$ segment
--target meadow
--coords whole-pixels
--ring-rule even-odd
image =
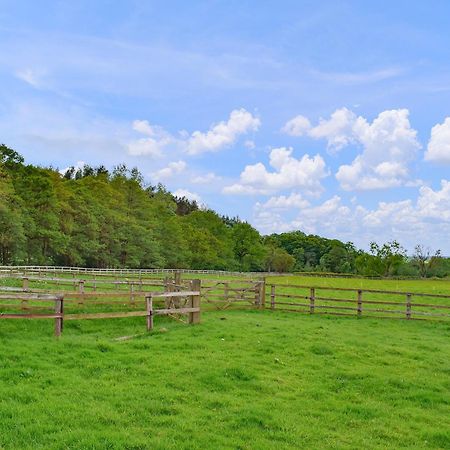
[[[0,371],[0,447],[6,449],[56,449],[71,448],[102,449],[175,449],[366,448],[448,448],[450,444],[448,421],[450,410],[450,324],[366,319],[317,317],[278,312],[233,310],[203,313],[201,326],[188,326],[166,319],[157,319],[155,331],[147,335],[142,318],[67,322],[62,338],[54,339],[48,321],[2,321],[0,333],[1,356]]]
[[[450,295],[450,279],[388,279],[352,278],[332,277],[312,276],[302,276],[301,274],[267,277],[267,281],[279,284],[293,284],[345,288],[385,290],[394,291],[430,293]]]
[[[145,318],[71,321],[65,322],[63,335],[58,339],[53,337],[52,320],[1,320],[0,325],[0,449],[270,449],[274,448],[349,449],[445,449],[450,447],[448,420],[450,413],[450,323],[294,314],[281,311],[228,309],[221,312],[205,304],[201,325],[189,326],[167,318],[156,317],[154,332],[145,332]],[[450,293],[449,282],[413,280],[403,281],[302,277],[267,277],[268,283],[398,290],[416,292]],[[52,283],[36,282],[43,289]],[[202,275],[205,283],[213,277]],[[11,285],[11,279],[2,284]]]

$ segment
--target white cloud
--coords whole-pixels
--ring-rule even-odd
[[[359,118],[351,111],[346,108],[342,108],[335,111],[328,120],[321,118],[318,125],[312,126],[308,118],[300,115],[295,117],[286,123],[282,130],[285,133],[292,136],[300,136],[307,135],[315,139],[327,139],[327,148],[331,151],[337,151],[350,144],[356,142],[356,137],[353,129]]]
[[[341,165],[337,172],[336,177],[344,190],[363,190],[376,189],[400,186],[410,183],[408,166],[416,157],[421,146],[417,139],[417,131],[412,129],[409,120],[409,111],[404,109],[384,111],[371,123],[346,108],[342,108],[335,111],[328,120],[320,119],[317,126],[304,129],[307,135],[315,139],[326,139],[328,151],[336,152],[350,145],[362,146],[362,153],[355,158],[351,164]],[[284,129],[290,129],[287,123]]]
[[[420,188],[420,195],[417,204],[421,214],[425,217],[442,221],[447,221],[450,225],[450,180],[441,180],[441,190],[435,191],[428,187],[424,186]]]
[[[146,135],[147,137],[130,141],[127,145],[128,153],[133,156],[142,156],[161,157],[167,147],[176,143],[176,139],[163,129],[162,127],[150,125],[148,121],[144,120],[135,120],[132,125],[132,129],[139,133]]]
[[[423,243],[442,250],[444,254],[450,254],[450,241],[444,238],[450,234],[450,180],[442,180],[440,188],[435,190],[429,187],[422,186],[418,192],[418,197],[416,201],[410,199],[394,202],[381,202],[372,210],[362,207],[354,201],[350,206],[344,205],[340,197],[335,196],[318,205],[309,205],[300,201],[295,205],[296,194],[292,194],[288,197],[274,197],[264,203],[256,203],[254,209],[254,224],[264,233],[288,231],[297,229],[307,233],[317,234],[346,241],[352,241],[361,246],[366,246],[370,241],[385,242],[396,238],[411,251],[417,243]],[[284,209],[277,206],[292,203],[292,207]],[[294,212],[294,219],[286,219],[287,214]],[[294,200],[290,203],[290,196]]]
[[[223,121],[211,126],[210,130],[205,133],[198,131],[193,132],[187,143],[187,153],[193,155],[208,152],[215,152],[234,144],[239,136],[253,131],[257,131],[261,123],[260,120],[244,109],[239,109],[231,112],[227,122]]]
[[[210,130],[205,133],[199,131],[195,131],[191,134],[185,131],[180,131],[177,136],[172,135],[163,128],[159,126],[152,125],[146,120],[135,120],[132,125],[133,130],[147,137],[133,140],[127,144],[127,149],[129,154],[135,156],[149,156],[158,157],[162,156],[167,148],[182,150],[190,155],[195,155],[207,152],[216,152],[233,145],[241,135],[246,134],[252,131],[257,131],[260,125],[260,120],[244,109],[239,109],[231,112],[227,122],[223,121],[211,126]],[[248,139],[245,143],[247,148],[254,148],[254,142]]]
[[[425,155],[425,160],[437,163],[446,164],[450,164],[450,117],[447,117],[443,124],[437,124],[432,128],[431,133],[431,137]]]
[[[156,128],[154,126],[150,125],[148,121],[146,120],[136,120],[132,122],[132,129],[142,134],[150,136],[155,136],[157,135]]]
[[[198,203],[202,202],[201,201],[201,197],[196,193],[191,192],[185,189],[179,189],[174,192],[173,191],[173,195],[180,198],[184,197],[192,201],[196,201]]]
[[[308,133],[312,126],[308,118],[302,115],[298,115],[292,119],[287,122],[284,126],[281,131],[289,135],[294,136],[302,136]]]
[[[261,162],[253,165],[247,165],[242,173],[241,172],[239,183],[225,187],[223,192],[229,194],[265,194],[291,188],[303,188],[306,193],[313,194],[319,194],[323,189],[320,180],[328,175],[323,158],[319,155],[311,157],[307,154],[303,155],[301,159],[297,159],[292,156],[293,148],[282,148],[273,149],[270,154],[270,166],[276,170],[270,173]]]
[[[363,146],[363,152],[355,158],[351,165],[342,165],[335,176],[345,190],[361,189],[359,190],[386,188],[408,184],[409,171],[407,166],[417,157],[417,153],[421,146],[417,139],[417,132],[410,126],[408,109],[383,111],[371,124],[359,116],[354,122],[353,129],[355,139]]]
[[[75,165],[73,166],[74,168],[75,172],[76,172],[81,169],[85,166],[85,162],[83,161],[77,161]],[[69,166],[65,168],[58,171],[62,175],[64,175],[72,166]]]
[[[169,179],[176,175],[181,173],[185,170],[187,166],[186,162],[181,160],[169,163],[167,166],[157,171],[152,174],[152,178],[156,180],[162,180]]]
[[[294,208],[306,208],[310,206],[310,202],[305,199],[298,193],[292,193],[288,196],[284,196],[284,195],[276,197],[274,196],[272,197],[264,203],[257,203],[255,207],[269,208],[281,210],[288,210]]]
[[[191,182],[195,184],[208,184],[215,181],[220,180],[221,178],[212,172],[209,172],[208,174],[195,176],[191,178]]]
[[[267,195],[272,192],[268,189],[260,188],[256,188],[252,186],[237,183],[229,186],[225,186],[222,190],[222,193],[226,194],[235,195]]]
[[[357,118],[355,114],[346,108],[341,108],[343,109],[336,110],[331,116],[329,120],[320,119],[319,124],[311,129],[308,134],[315,139],[327,139],[327,148],[332,151],[337,151],[350,144],[355,142],[357,137],[355,136],[354,127],[358,127],[358,122],[363,118]]]

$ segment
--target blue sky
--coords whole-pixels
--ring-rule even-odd
[[[122,162],[140,168],[148,183],[162,182],[173,191],[196,198],[219,212],[247,220],[265,234],[296,229],[349,241],[366,250],[370,241],[398,240],[409,250],[419,243],[450,255],[450,41],[448,30],[449,1],[233,1],[19,1],[0,0],[0,140],[23,154],[29,162],[62,168],[83,163],[113,166]]]

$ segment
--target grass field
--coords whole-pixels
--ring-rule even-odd
[[[53,321],[2,321],[0,332],[0,448],[9,449],[267,449],[277,448],[340,449],[450,449],[450,324],[436,323],[307,316],[281,312],[237,311],[205,312],[201,326],[189,326],[157,317],[155,331],[147,335],[143,319],[66,322],[63,336],[57,341],[52,335]],[[122,336],[135,336],[121,341]]]
[[[331,277],[316,277],[296,275],[294,276],[281,276],[267,277],[267,281],[271,283],[282,284],[297,284],[315,286],[336,287],[362,289],[390,290],[408,292],[430,293],[450,295],[450,279],[410,279],[406,280],[384,279],[345,278]]]

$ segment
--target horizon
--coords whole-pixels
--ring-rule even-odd
[[[410,255],[417,243],[450,256],[450,199],[450,64],[447,26],[450,4],[443,1],[419,3],[383,1],[371,6],[359,1],[283,2],[274,6],[252,1],[243,4],[214,2],[121,2],[71,3],[44,1],[38,5],[6,1],[0,9],[0,83],[0,141],[25,156],[26,163],[59,168],[105,165],[109,169],[121,163],[140,168],[147,184],[163,183],[173,194],[196,200],[222,215],[238,216],[265,234],[295,230],[352,243],[366,251],[370,242],[399,241]]]

